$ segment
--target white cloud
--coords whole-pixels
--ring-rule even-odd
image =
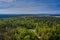
[[[0,2],[12,2],[17,0],[0,0]]]
[[[30,8],[14,8],[16,9],[12,8],[14,9],[2,9],[0,10],[0,14],[35,14],[39,13],[42,14],[40,13],[45,14],[54,14],[58,12],[60,11],[49,10],[45,10],[47,11],[41,10],[39,11],[35,9],[30,9],[32,8],[28,9]]]

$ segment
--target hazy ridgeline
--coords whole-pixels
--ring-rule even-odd
[[[43,16],[45,17],[41,16],[43,17],[29,16],[31,17],[27,16],[20,17],[22,16],[18,17],[12,17],[4,18],[0,18],[0,40],[60,40],[60,17],[53,17],[47,16],[48,17]]]

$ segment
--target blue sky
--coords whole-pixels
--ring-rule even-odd
[[[60,0],[0,0],[0,14],[60,14]]]

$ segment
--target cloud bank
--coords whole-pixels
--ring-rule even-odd
[[[36,14],[40,13],[41,15],[41,13],[46,14],[58,14],[56,13],[60,14],[60,0],[0,0],[0,15],[1,13],[6,14],[12,14],[13,13],[20,14],[24,13],[22,14],[33,14],[31,13]]]

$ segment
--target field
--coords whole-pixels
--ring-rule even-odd
[[[48,17],[44,16],[40,17],[36,16],[19,16],[21,17],[17,16],[19,17],[12,17],[4,18],[0,18],[0,40],[60,40],[60,17],[56,17],[54,16],[50,17],[52,16],[46,16]]]

